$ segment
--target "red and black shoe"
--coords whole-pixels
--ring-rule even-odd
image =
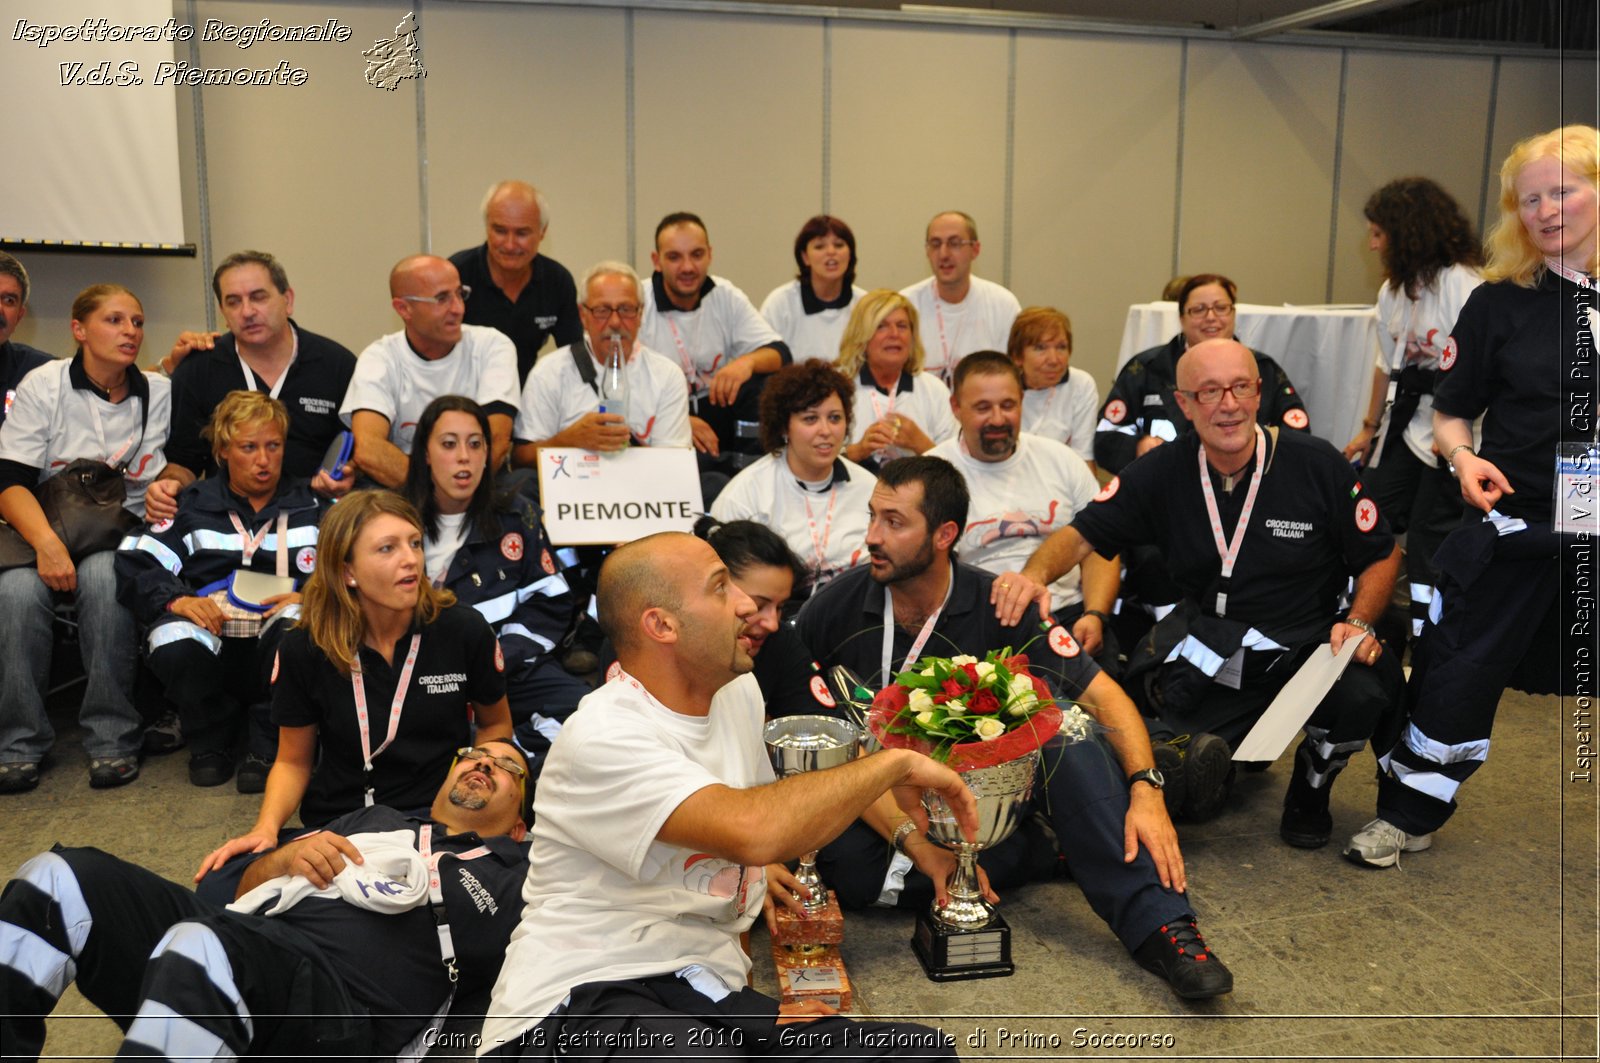
[[[1206,999],[1230,992],[1233,987],[1233,975],[1205,943],[1196,926],[1194,919],[1187,917],[1162,926],[1150,934],[1134,952],[1132,957],[1144,968],[1163,977],[1178,996],[1185,999]]]

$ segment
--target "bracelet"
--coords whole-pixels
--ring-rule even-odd
[[[898,825],[891,839],[892,846],[895,850],[903,853],[906,838],[916,830],[915,820],[907,819]]]
[[[1087,616],[1092,616],[1098,618],[1104,626],[1108,626],[1112,623],[1112,618],[1102,611],[1090,609],[1085,609],[1082,615]]]
[[[1453,460],[1456,454],[1463,450],[1472,451],[1471,444],[1461,444],[1454,447],[1444,456],[1447,463],[1453,466]]]
[[[1347,616],[1343,622],[1375,637],[1377,636],[1377,632],[1373,625],[1367,621],[1353,616]]]

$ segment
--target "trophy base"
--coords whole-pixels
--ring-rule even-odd
[[[802,953],[774,942],[771,949],[779,985],[781,1002],[787,1004],[803,1000],[819,1000],[845,1013],[852,1008],[852,988],[838,948],[834,945],[818,946],[819,951]]]
[[[1011,959],[1011,938],[1009,926],[1001,915],[995,914],[987,926],[977,930],[958,930],[940,925],[926,909],[917,912],[915,933],[911,943],[928,979],[939,982],[1010,976],[1016,968]]]
[[[838,945],[843,941],[844,922],[841,908],[834,892],[830,890],[827,895],[827,905],[819,912],[802,918],[785,906],[778,905],[769,933],[774,942],[785,946],[820,945]]]

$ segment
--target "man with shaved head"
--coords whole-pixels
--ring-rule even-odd
[[[417,421],[427,404],[441,395],[462,395],[476,400],[487,411],[492,437],[491,463],[498,468],[507,458],[519,394],[515,351],[510,340],[496,329],[464,323],[465,307],[471,293],[450,261],[429,254],[405,257],[393,267],[389,280],[391,303],[405,327],[373,342],[361,354],[339,412],[355,436],[354,462],[363,475],[393,489],[404,482]]]
[[[550,223],[550,207],[545,195],[532,185],[520,180],[503,180],[491,186],[484,198],[482,208],[487,242],[449,256],[464,283],[476,293],[467,304],[465,322],[494,328],[508,336],[516,347],[519,385],[525,380],[548,336],[558,348],[579,341],[582,329],[576,312],[577,294],[572,274],[560,263],[539,253]]]
[[[1339,652],[1348,640],[1357,640],[1354,659],[1306,723],[1285,799],[1280,835],[1291,846],[1310,848],[1325,846],[1333,829],[1328,801],[1333,779],[1372,734],[1382,714],[1397,702],[1401,680],[1398,655],[1385,650],[1372,627],[1387,605],[1401,555],[1380,513],[1337,448],[1316,437],[1257,426],[1261,382],[1254,356],[1238,342],[1219,338],[1191,347],[1179,364],[1177,399],[1196,430],[1131,462],[1075,519],[1040,545],[1011,587],[994,593],[1002,616],[1023,609],[1038,590],[1094,550],[1107,557],[1144,544],[1159,548],[1184,599],[1154,630],[1131,661],[1124,682],[1151,718],[1157,764],[1167,777],[1168,806],[1198,821],[1218,812],[1233,778],[1232,752],[1283,686],[1313,653]],[[1352,577],[1355,589],[1347,608],[1341,600]]]
[[[584,699],[553,744],[537,792],[525,910],[502,969],[481,1041],[498,1058],[553,1058],[557,1046],[605,1045],[621,1056],[704,1058],[700,1045],[733,1045],[738,1056],[847,1054],[852,1058],[954,1058],[953,1044],[939,1031],[906,1025],[848,1022],[817,1001],[782,1006],[748,987],[750,962],[739,941],[763,906],[766,864],[791,859],[832,839],[887,790],[925,828],[919,793],[927,787],[945,796],[969,835],[976,827],[975,800],[955,773],[919,753],[888,749],[835,768],[775,780],[762,740],[764,705],[755,680],[748,624],[756,609],[709,545],[687,534],[663,533],[621,546],[605,561],[598,584],[600,619],[619,656],[608,683]],[[780,1016],[803,1024],[779,1027]]]

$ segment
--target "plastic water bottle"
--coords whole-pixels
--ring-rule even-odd
[[[600,397],[599,412],[620,415],[626,420],[627,414],[627,386],[625,374],[622,335],[615,331],[610,334],[610,351],[600,379]]]

